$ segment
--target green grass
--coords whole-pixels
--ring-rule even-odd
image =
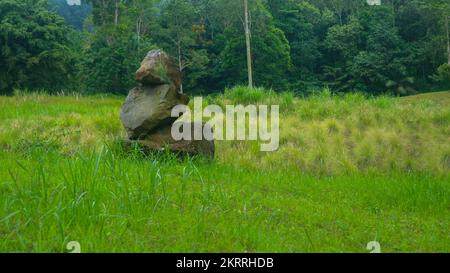
[[[402,98],[402,99],[404,103],[408,103],[420,101],[430,101],[435,103],[439,105],[446,106],[448,107],[450,104],[450,96],[448,91],[444,92],[440,92],[426,93],[418,95],[406,97]]]
[[[170,155],[143,156],[138,150],[124,151],[120,142],[125,135],[118,118],[123,98],[110,96],[79,97],[75,96],[21,95],[0,98],[0,252],[65,252],[68,241],[79,241],[83,252],[368,252],[365,247],[369,241],[380,241],[383,252],[450,252],[450,121],[449,92],[439,94],[435,102],[432,95],[402,99],[386,97],[368,98],[358,93],[335,97],[326,91],[306,99],[294,98],[292,94],[267,94],[261,89],[249,95],[241,87],[207,99],[211,103],[266,103],[281,104],[281,147],[276,153],[261,153],[257,142],[217,142],[214,162],[200,159],[177,159]]]

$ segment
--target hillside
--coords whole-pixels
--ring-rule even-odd
[[[403,102],[411,103],[421,101],[431,101],[442,106],[450,107],[450,91],[444,91],[442,92],[437,92],[425,93],[417,95],[404,97],[402,99]]]
[[[335,96],[326,91],[306,99],[299,99],[288,93],[278,95],[259,89],[253,91],[237,88],[222,95],[208,97],[208,102],[220,104],[245,102],[280,104],[281,116],[281,130],[280,149],[273,153],[261,153],[257,142],[216,142],[217,155],[213,162],[200,159],[178,159],[168,154],[144,156],[138,149],[131,151],[123,149],[122,141],[125,135],[118,118],[123,97],[106,96],[53,96],[34,94],[0,97],[0,166],[0,251],[62,252],[68,241],[77,240],[83,245],[83,252],[364,252],[367,242],[377,240],[382,244],[383,252],[449,252],[448,228],[450,221],[450,121],[449,92],[424,95],[401,99],[387,97],[367,98],[359,94]]]

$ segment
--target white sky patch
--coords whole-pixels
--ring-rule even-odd
[[[367,0],[367,3],[372,6],[377,5],[381,5],[381,0]]]
[[[75,5],[81,5],[81,0],[66,0],[68,5],[72,6]]]

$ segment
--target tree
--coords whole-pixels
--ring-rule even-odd
[[[352,77],[348,70],[353,61],[354,56],[358,54],[361,47],[362,38],[361,35],[363,29],[359,21],[356,17],[352,17],[347,24],[341,25],[335,25],[329,28],[324,44],[327,51],[326,54],[328,61],[323,67],[324,71],[324,79],[329,83],[331,87],[338,91],[351,90],[352,88],[350,81]]]
[[[70,48],[70,43],[67,34],[71,32],[64,24],[64,19],[55,14],[48,11],[46,3],[42,1],[20,0],[1,0],[0,5],[0,93],[11,93],[14,88],[43,89],[51,91],[56,91],[70,86],[71,78],[75,71],[73,63],[73,53]]]
[[[245,20],[244,24],[245,24],[244,30],[245,28],[246,46],[247,60],[248,80],[248,84],[250,88],[253,88],[253,82],[252,61],[251,46],[251,42],[250,37],[251,39],[250,26],[249,17],[248,0],[244,0],[244,14]]]
[[[129,15],[131,20],[130,24],[134,23],[135,27],[135,31],[137,38],[138,47],[140,47],[141,39],[145,38],[145,36],[149,35],[152,27],[154,27],[155,22],[154,22],[153,18],[156,12],[154,6],[155,0],[132,0],[130,4],[130,8],[128,10]]]
[[[413,92],[412,86],[413,80],[406,67],[405,46],[399,35],[398,29],[391,23],[395,21],[395,14],[391,7],[386,5],[378,7],[369,7],[361,11],[355,16],[351,17],[347,24],[330,27],[325,43],[329,51],[330,57],[334,59],[334,65],[326,67],[325,71],[335,89],[340,91],[359,90],[376,93],[380,93],[389,90],[401,95]]]
[[[188,69],[194,69],[193,74],[197,73],[201,70],[205,69],[205,65],[209,60],[204,50],[200,50],[196,47],[198,38],[204,31],[204,27],[198,21],[197,11],[196,6],[186,0],[168,0],[162,3],[159,21],[160,27],[157,32],[156,37],[158,44],[160,45],[173,56],[176,56],[178,66],[180,73],[184,73]],[[180,85],[180,92],[183,93],[183,85]],[[190,82],[195,81],[191,77]]]
[[[122,9],[125,9],[126,0],[87,0],[92,5],[93,9],[92,14],[93,12],[93,19],[95,25],[99,26],[107,24],[113,24],[118,25]]]
[[[247,83],[281,90],[288,89],[298,92],[307,92],[326,85],[339,92],[357,90],[377,94],[387,91],[405,95],[415,89],[426,90],[444,87],[450,65],[450,42],[449,29],[450,2],[446,0],[383,0],[381,6],[369,6],[366,0],[138,0],[86,0],[92,8],[92,15],[84,21],[85,31],[76,32],[65,27],[59,17],[41,8],[47,6],[47,0],[24,1],[2,0],[1,5],[1,35],[0,85],[3,90],[15,88],[68,88],[75,79],[90,91],[125,93],[134,84],[132,76],[146,52],[155,47],[162,48],[175,58],[183,78],[182,91],[208,93],[220,91],[227,86]],[[50,0],[50,10],[64,15],[68,25],[76,25],[79,31],[85,14],[76,15],[79,7],[68,7],[64,0]]]
[[[86,3],[86,1],[81,1],[81,5],[68,5],[66,0],[49,0],[49,9],[55,12],[64,18],[67,24],[81,31],[83,28],[84,21],[91,11],[91,6]]]
[[[80,77],[86,85],[86,89],[91,92],[108,92],[126,94],[134,84],[133,76],[145,54],[154,47],[152,41],[144,35],[148,32],[143,30],[147,27],[150,10],[143,10],[137,11],[139,2],[135,1],[111,1],[107,2],[97,0],[93,2],[93,11],[98,17],[94,22],[95,28],[93,32],[87,35],[84,46]],[[135,22],[139,22],[140,27],[135,26]]]
[[[450,66],[450,32],[449,28],[450,28],[449,24],[450,20],[450,2],[447,0],[430,0],[426,1],[422,0],[419,0],[419,3],[424,6],[433,9],[437,11],[442,19],[443,27],[445,35],[445,46],[447,53],[447,61]]]
[[[261,86],[272,87],[278,90],[286,88],[287,84],[286,76],[291,66],[290,49],[289,44],[282,30],[275,26],[273,18],[262,1],[254,0],[249,6],[252,16],[251,22],[252,32],[252,48],[253,76],[255,84]],[[221,80],[223,86],[245,83],[248,79],[246,55],[246,40],[242,33],[244,21],[241,17],[235,17],[233,23],[227,25],[223,34],[217,37],[217,44],[224,45],[215,63],[215,73],[214,77]]]
[[[317,85],[318,78],[317,74],[323,60],[323,55],[320,51],[320,44],[326,33],[328,26],[337,22],[329,10],[324,10],[323,15],[318,8],[307,2],[295,0],[269,0],[268,5],[269,9],[273,15],[276,26],[282,30],[289,42],[293,67],[286,76],[290,82],[290,87],[297,89],[299,88],[306,89],[311,85]]]

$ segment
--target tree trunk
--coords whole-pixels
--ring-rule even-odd
[[[445,24],[446,24],[447,46],[448,63],[450,66],[450,41],[449,24],[449,18],[450,16],[446,15],[446,17]]]
[[[182,59],[182,55],[181,57],[182,52],[180,43],[178,43],[178,60],[179,70],[181,74],[183,72]],[[180,86],[180,93],[183,94],[184,92],[183,88],[183,84],[181,81]]]
[[[118,24],[119,16],[119,0],[115,0],[115,11],[114,24],[116,25]]]
[[[253,81],[252,64],[251,45],[251,41],[250,36],[251,36],[249,24],[249,15],[248,4],[248,0],[244,0],[245,20],[245,33],[246,39],[247,55],[247,59],[248,79],[248,84],[250,88],[253,88]]]
[[[142,22],[141,16],[140,16],[137,18],[136,27],[137,40],[138,52],[140,49],[140,40],[141,36]]]

